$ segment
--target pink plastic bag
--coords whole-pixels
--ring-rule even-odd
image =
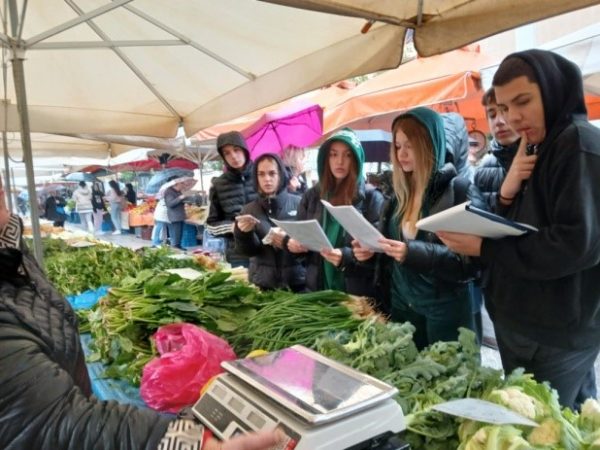
[[[198,400],[202,386],[212,377],[223,371],[220,365],[222,361],[237,359],[236,355],[226,341],[194,325],[184,323],[168,325],[160,328],[154,336],[157,349],[161,356],[152,360],[144,367],[141,383],[140,394],[145,403],[155,410],[176,413],[184,407],[191,405]]]

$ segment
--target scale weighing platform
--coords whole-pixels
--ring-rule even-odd
[[[237,435],[253,431],[281,429],[289,438],[276,449],[287,450],[406,450],[410,447],[401,441],[397,434],[405,429],[405,421],[401,408],[392,397],[398,392],[395,388],[374,378],[331,360],[302,346],[295,346],[254,358],[224,362],[222,366],[226,372],[218,376],[192,409],[195,416],[213,431],[218,438],[225,440]]]

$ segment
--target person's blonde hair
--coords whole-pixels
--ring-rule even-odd
[[[423,197],[433,171],[435,159],[433,145],[428,130],[414,117],[407,115],[394,120],[392,131],[392,141],[390,153],[390,158],[393,168],[393,185],[398,204],[397,214],[402,218],[400,224],[400,233],[404,224],[416,214],[418,220],[422,205]],[[400,130],[404,132],[412,147],[415,159],[414,170],[408,173],[403,171],[398,160],[395,142],[396,133]],[[414,221],[408,224],[413,231],[416,229]],[[420,200],[418,204],[416,199],[420,194]]]

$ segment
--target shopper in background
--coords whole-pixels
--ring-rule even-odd
[[[167,224],[169,232],[171,246],[182,250],[181,243],[184,222],[186,218],[186,215],[184,202],[186,195],[181,191],[185,188],[185,183],[178,183],[166,189],[164,196],[164,202],[167,208],[167,215],[169,223]]]
[[[600,130],[588,122],[581,72],[574,63],[555,53],[539,50],[528,50],[510,55],[503,60],[494,76],[493,85],[498,107],[505,116],[509,126],[522,135],[519,147],[497,196],[497,212],[512,220],[535,226],[539,231],[522,236],[494,240],[456,233],[438,233],[448,246],[462,254],[479,257],[485,266],[484,287],[486,305],[493,321],[504,369],[507,373],[522,366],[540,382],[547,381],[558,391],[561,404],[576,409],[589,397],[596,397],[594,364],[600,349],[600,193],[597,186],[600,175]]]
[[[168,216],[168,209],[166,205],[164,197],[160,198],[156,205],[154,213],[154,226],[152,232],[152,245],[156,247],[163,244],[165,240],[166,229],[167,230],[170,223]]]
[[[134,206],[138,205],[137,204],[137,195],[131,183],[126,183],[125,188],[126,186],[126,193],[125,195],[128,203]]]
[[[104,193],[102,183],[97,181],[93,183],[92,194],[93,219],[94,225],[94,234],[100,235],[104,233],[102,230],[102,224],[104,219],[104,215],[106,211],[106,206],[104,200]]]
[[[90,232],[94,231],[92,220],[93,207],[92,202],[92,191],[87,185],[85,181],[80,181],[78,188],[73,192],[72,198],[75,202],[75,210],[79,215],[83,229]]]
[[[485,156],[475,171],[474,178],[474,182],[482,193],[491,209],[496,207],[495,201],[499,190],[509,169],[518,147],[519,141],[519,134],[508,125],[506,118],[499,110],[495,95],[494,89],[492,86],[484,95],[482,99],[482,104],[485,109],[488,125],[493,138],[490,145],[490,153]]]
[[[106,198],[108,200],[110,207],[110,213],[111,219],[115,228],[113,235],[121,235],[121,213],[123,208],[123,204],[125,200],[124,195],[119,186],[118,182],[114,180],[109,180],[109,189]]]
[[[295,220],[300,199],[298,195],[288,194],[287,187],[288,183],[287,172],[280,158],[276,155],[267,153],[260,156],[254,163],[254,172],[255,188],[258,193],[259,197],[245,206],[236,220],[234,231],[236,247],[239,252],[250,258],[249,273],[249,280],[262,289],[290,289],[296,292],[304,290],[305,284],[305,269],[299,259],[287,250],[287,242],[289,238],[282,230],[275,232],[271,218],[279,220]],[[270,233],[271,244],[264,244],[263,239]]]
[[[19,217],[10,213],[5,205],[5,193],[0,179],[0,308],[0,425],[0,448],[7,450],[35,449],[44,450],[121,450],[165,450],[179,448],[194,450],[265,450],[277,446],[281,438],[281,432],[266,432],[241,436],[219,443],[212,439],[204,441],[205,428],[195,421],[172,418],[147,409],[140,409],[112,401],[108,402],[100,401],[93,395],[79,336],[77,317],[70,305],[48,280],[44,272],[31,255],[21,239],[23,226]]]
[[[297,220],[305,220],[316,219],[321,225],[333,248],[319,252],[309,251],[294,239],[289,239],[288,250],[298,254],[306,254],[307,278],[307,289],[313,291],[325,289],[336,289],[355,295],[375,297],[375,288],[373,284],[374,261],[359,262],[353,255],[351,243],[352,238],[334,218],[330,215],[322,204],[321,199],[327,200],[335,206],[344,205],[352,205],[374,226],[378,225],[384,198],[381,192],[372,187],[366,186],[363,174],[364,151],[360,141],[351,129],[343,129],[326,140],[319,148],[317,161],[319,177],[319,183],[304,194],[298,208]]]
[[[381,294],[384,303],[391,305],[391,319],[396,322],[410,321],[416,328],[414,336],[415,344],[421,349],[437,341],[452,341],[458,339],[458,327],[474,328],[469,282],[478,275],[477,266],[468,258],[454,253],[431,233],[417,229],[416,224],[418,220],[469,200],[479,206],[483,206],[483,199],[467,179],[458,175],[453,163],[446,163],[446,145],[443,119],[439,114],[429,108],[416,108],[397,117],[392,124],[392,145],[390,157],[393,167],[393,183],[395,196],[386,203],[381,224],[381,231],[385,238],[380,240],[384,253],[380,256],[375,283],[383,288]],[[374,252],[362,247],[356,240],[353,244],[355,257],[360,261],[374,260]]]
[[[206,222],[207,231],[213,236],[222,237],[225,241],[225,248],[226,258],[233,266],[242,265],[247,267],[249,263],[248,258],[236,252],[233,231],[235,218],[246,204],[256,199],[257,196],[252,178],[253,167],[247,145],[241,133],[233,131],[219,135],[217,139],[217,149],[224,162],[226,170],[222,175],[212,180],[212,185],[209,192],[209,212]]]
[[[66,201],[62,196],[58,195],[58,191],[53,191],[49,193],[49,194],[45,202],[45,218],[49,220],[53,221],[53,226],[58,227],[64,227],[64,224],[67,218],[67,216],[64,211],[64,207],[66,206]]]

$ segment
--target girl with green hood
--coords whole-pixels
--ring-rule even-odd
[[[351,129],[343,129],[326,140],[319,149],[317,162],[319,175],[319,183],[304,194],[298,208],[297,220],[318,220],[334,249],[317,252],[310,252],[292,238],[288,243],[288,249],[294,253],[306,253],[306,286],[308,290],[334,289],[344,291],[350,294],[374,297],[375,291],[372,280],[374,269],[374,261],[359,262],[353,255],[351,244],[352,239],[322,205],[321,199],[325,199],[334,205],[352,205],[358,209],[368,221],[377,226],[383,204],[383,194],[374,188],[366,185],[363,176],[364,150],[359,140]]]
[[[414,337],[417,347],[422,348],[434,342],[456,340],[459,327],[474,328],[468,284],[477,274],[477,269],[470,259],[451,252],[435,235],[416,228],[416,222],[420,219],[469,200],[481,207],[485,204],[477,189],[468,180],[458,177],[456,169],[452,163],[445,163],[446,155],[444,124],[440,115],[428,108],[416,108],[396,117],[392,126],[393,138],[390,157],[393,167],[393,177],[394,195],[384,208],[380,230],[385,237],[380,242],[385,253],[379,258],[375,281],[381,291],[384,303],[391,306],[391,320],[399,322],[409,321],[417,328]],[[353,244],[355,257],[360,261],[375,259],[372,251],[362,248],[356,240]]]

